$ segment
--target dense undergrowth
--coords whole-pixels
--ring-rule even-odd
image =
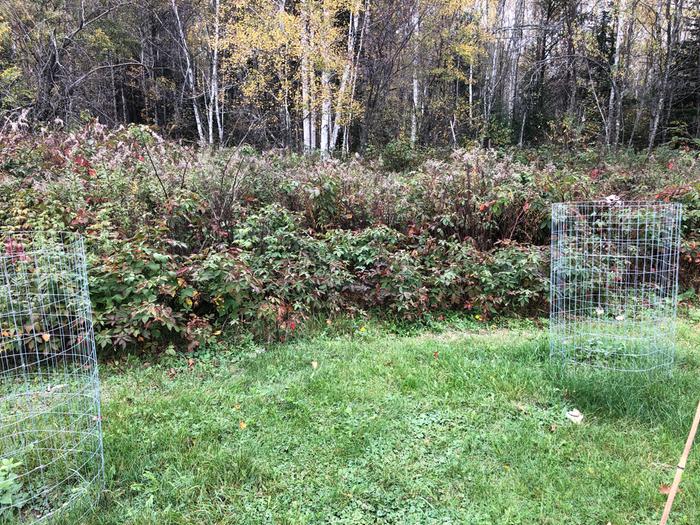
[[[92,123],[75,132],[16,133],[0,137],[0,221],[4,230],[75,230],[86,235],[89,253],[90,283],[99,345],[105,353],[120,349],[161,350],[171,343],[192,348],[212,340],[221,332],[250,334],[268,340],[289,338],[309,320],[372,312],[410,320],[451,311],[466,311],[483,320],[499,313],[528,315],[546,308],[550,202],[566,200],[584,200],[616,195],[631,199],[660,199],[684,202],[682,287],[689,298],[700,280],[700,160],[696,151],[658,149],[652,158],[628,151],[609,155],[591,150],[575,153],[558,150],[462,150],[426,159],[412,151],[406,160],[390,149],[372,159],[322,161],[275,152],[259,154],[245,147],[210,152],[164,141],[144,127],[108,131]]]

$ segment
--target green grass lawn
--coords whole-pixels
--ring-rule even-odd
[[[658,486],[670,482],[688,431],[700,389],[700,328],[685,321],[679,331],[680,349],[673,377],[663,376],[650,383],[630,381],[629,376],[559,377],[548,362],[547,333],[533,324],[493,329],[458,323],[441,331],[398,336],[374,326],[345,336],[315,338],[277,346],[200,356],[191,368],[182,356],[148,366],[141,362],[102,366],[107,489],[98,512],[86,521],[93,524],[324,523],[595,524],[650,524],[658,521],[665,499]],[[700,452],[692,453],[672,516],[673,525],[700,523]],[[581,426],[568,422],[564,413],[576,407],[586,416]]]

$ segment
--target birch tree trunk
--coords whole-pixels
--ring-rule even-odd
[[[655,144],[660,121],[663,114],[666,102],[668,96],[669,84],[671,70],[674,61],[677,41],[679,36],[680,22],[682,18],[683,4],[683,0],[675,0],[674,5],[674,9],[671,8],[671,0],[666,0],[666,14],[667,26],[666,37],[667,49],[663,64],[661,84],[659,88],[658,100],[654,111],[649,133],[648,148],[650,153]]]
[[[197,97],[194,72],[192,66],[190,53],[177,5],[176,0],[171,0],[171,5],[177,24],[178,34],[180,39],[180,43],[185,60],[186,68],[185,76],[186,84],[189,86],[192,100],[194,116],[200,144],[206,144],[206,137],[204,131],[197,101]]]
[[[616,27],[615,46],[614,50],[613,63],[611,68],[610,77],[611,84],[608,105],[608,111],[606,125],[606,145],[616,147],[617,145],[617,136],[616,124],[618,120],[616,113],[616,97],[621,97],[619,81],[621,80],[620,67],[620,57],[624,32],[625,20],[625,0],[619,0]]]
[[[332,74],[330,68],[330,53],[329,49],[332,43],[327,41],[321,43],[321,54],[323,61],[323,68],[321,74],[321,117],[320,140],[320,151],[322,157],[327,157],[329,152],[331,133],[331,112],[332,108],[330,83]],[[325,34],[332,34],[331,27],[332,22],[330,12],[326,3],[324,1],[322,13],[322,26]]]
[[[110,69],[110,77],[112,92],[112,110],[114,122],[117,123],[119,119],[117,104],[117,94],[115,77],[113,65]],[[114,60],[111,61],[114,62]]]
[[[283,55],[281,58],[282,62],[281,75],[283,99],[283,105],[281,109],[281,115],[284,123],[285,141],[285,147],[289,148],[292,140],[291,120],[289,98],[290,100],[289,85],[289,72],[288,67],[289,45],[285,40]],[[286,5],[286,0],[280,0],[278,8],[279,23],[279,27],[282,34],[286,34],[287,30],[285,26],[284,17]]]
[[[218,61],[219,41],[219,19],[220,9],[219,0],[212,0],[214,12],[213,43],[209,99],[208,108],[208,137],[210,146],[214,143],[214,116],[216,116],[219,142],[222,143],[222,128],[221,117],[219,113],[219,107],[218,94],[219,88],[218,83],[219,65]]]
[[[632,0],[632,2],[626,6],[627,12],[625,17],[626,23],[626,29],[623,37],[625,42],[622,52],[622,68],[620,74],[616,105],[615,137],[614,139],[616,147],[625,142],[624,127],[624,118],[623,103],[629,86],[631,65],[630,58],[632,55],[632,42],[634,38],[635,16],[638,3],[637,0]],[[637,125],[635,121],[634,128]]]
[[[320,140],[320,149],[322,157],[326,157],[329,152],[331,125],[331,95],[330,80],[331,76],[330,71],[324,68],[321,74],[321,117]]]
[[[416,145],[418,129],[418,115],[420,107],[420,87],[418,75],[419,50],[419,0],[416,0],[414,6],[411,19],[412,29],[413,50],[412,63],[412,101],[411,124],[411,129],[410,140],[412,145]]]
[[[365,4],[362,27],[361,27],[357,52],[356,52],[351,73],[350,102],[354,101],[355,96],[359,64],[364,42],[366,30],[370,21],[370,0],[365,0]],[[349,134],[349,123],[352,121],[353,115],[352,105],[351,104],[348,114],[347,122],[344,126],[343,145],[343,152],[346,156],[349,152],[350,143]]]
[[[508,53],[510,60],[510,66],[507,81],[507,90],[505,90],[505,95],[506,119],[509,125],[512,125],[514,117],[516,99],[517,93],[519,65],[521,53],[521,47],[523,32],[522,28],[524,15],[524,0],[517,0],[515,7],[512,34],[510,41],[510,48]]]
[[[491,47],[491,57],[490,70],[486,82],[487,86],[486,91],[486,95],[484,98],[484,128],[483,132],[488,135],[492,115],[495,101],[498,84],[498,75],[501,45],[497,38]],[[502,27],[503,14],[505,5],[505,0],[498,0],[494,29],[499,31]]]
[[[302,108],[303,142],[303,151],[308,154],[312,148],[312,133],[310,103],[310,70],[309,57],[310,53],[309,30],[309,17],[307,0],[301,0],[300,4],[301,16],[301,70]]]
[[[469,80],[468,91],[469,115],[470,127],[473,123],[473,60],[470,60],[469,67]]]
[[[317,92],[316,73],[313,67],[310,70],[310,111],[311,139],[311,150],[317,150],[317,108],[316,99]]]
[[[335,149],[340,128],[340,123],[343,116],[343,109],[346,102],[347,90],[352,69],[354,68],[355,38],[359,22],[359,15],[354,8],[350,14],[350,20],[348,25],[347,48],[346,58],[337,97],[334,122],[332,127],[330,147],[331,150]]]
[[[317,99],[318,93],[318,86],[316,78],[316,68],[313,61],[309,71],[310,79],[310,104],[311,126],[311,149],[315,151],[318,147],[318,134],[317,130],[318,118],[317,119],[318,109]],[[314,57],[317,53],[316,28],[316,20],[311,18],[309,26],[309,48]],[[313,5],[313,2],[309,4],[309,6]]]

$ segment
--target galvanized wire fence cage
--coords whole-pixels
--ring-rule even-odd
[[[649,202],[624,202],[611,198],[604,201],[563,203],[553,204],[552,212],[550,315],[551,356],[567,364],[622,371],[641,372],[671,368],[675,352],[675,327],[678,281],[681,204]]]
[[[31,523],[59,517],[73,523],[94,504],[103,484],[103,461],[99,385],[83,240],[80,236],[68,233],[13,232],[0,235],[0,523]]]

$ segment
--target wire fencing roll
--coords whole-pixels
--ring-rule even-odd
[[[83,239],[72,233],[14,232],[0,234],[0,395],[0,523],[32,523],[59,517],[73,523],[94,504],[103,486],[103,456],[98,373]]]
[[[606,201],[558,203],[552,206],[550,317],[550,334],[551,356],[565,364],[582,365],[595,368],[635,372],[670,369],[674,361],[681,216],[681,204],[654,202],[623,202],[612,198]]]

